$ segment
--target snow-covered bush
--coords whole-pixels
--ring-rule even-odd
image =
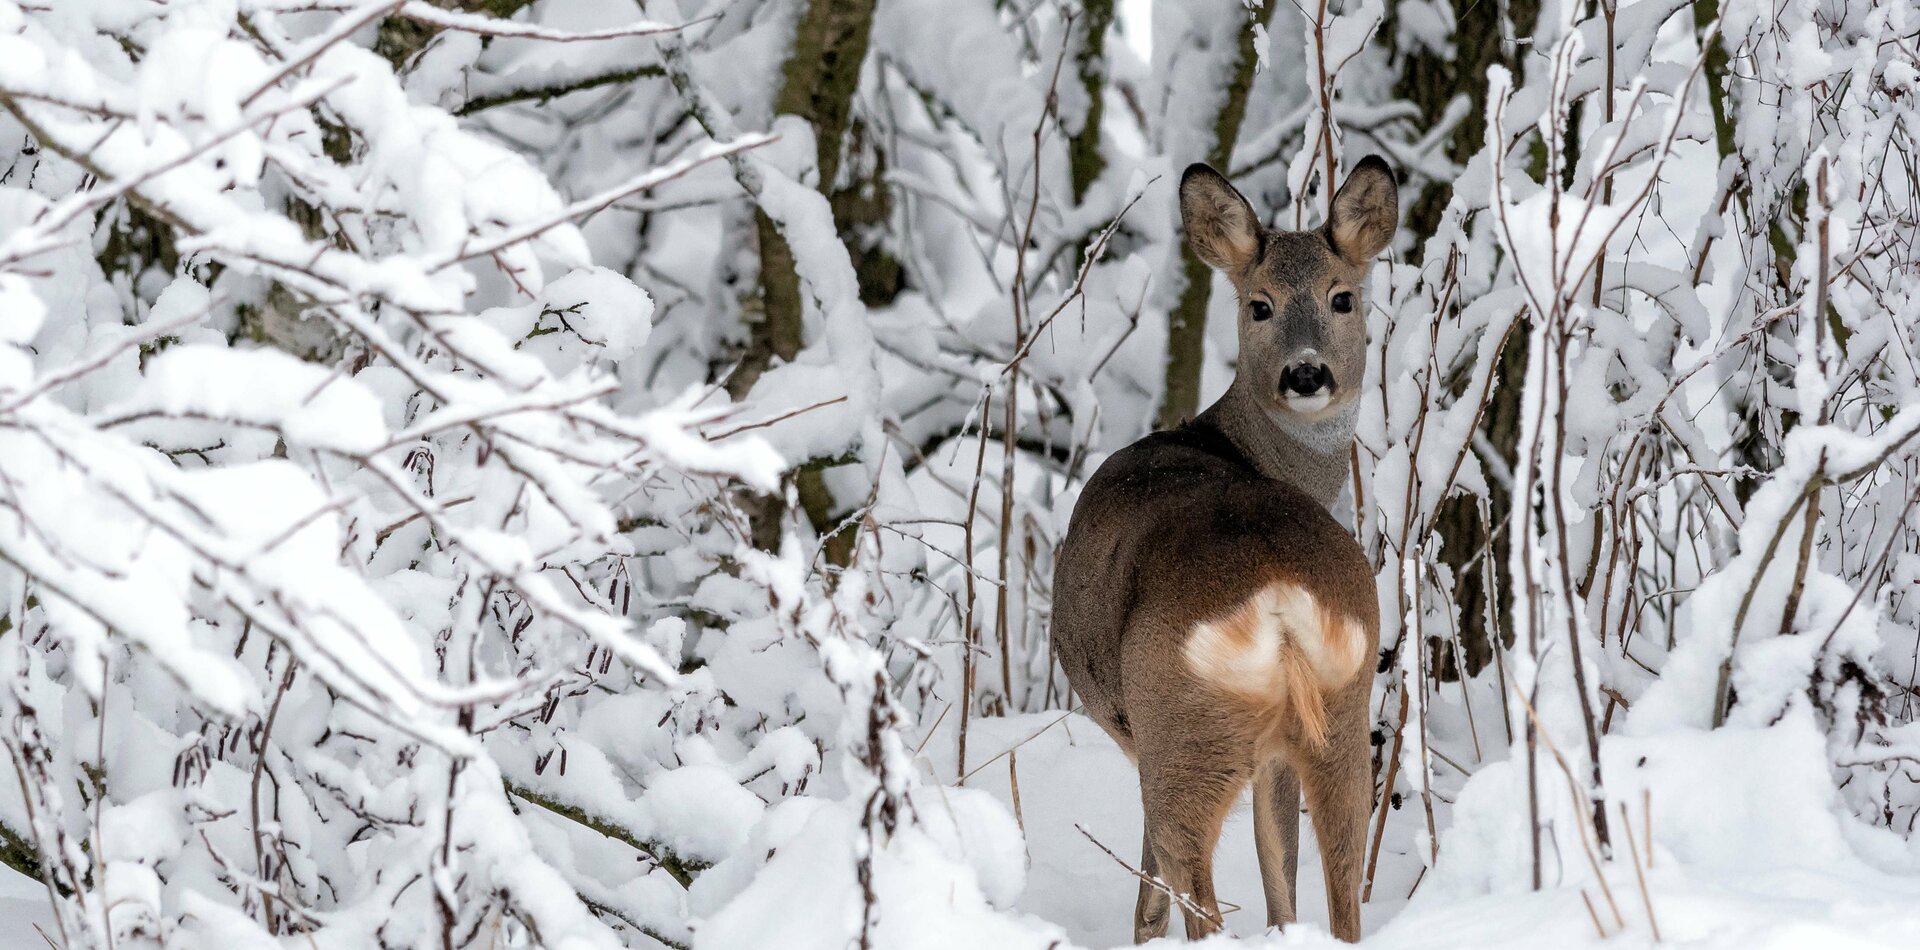
[[[569,202],[524,158],[408,93],[387,61],[353,38],[389,12],[459,36],[582,36],[411,4],[107,3],[0,9],[0,94],[16,130],[4,194],[5,375],[0,384],[4,503],[6,744],[20,778],[0,807],[14,863],[38,874],[56,897],[62,943],[239,946],[300,932],[349,945],[620,945],[620,930],[686,942],[685,888],[696,872],[737,852],[767,799],[800,791],[869,728],[861,708],[889,709],[864,637],[793,566],[745,546],[730,492],[776,487],[782,461],[739,414],[694,390],[653,398],[621,386],[649,350],[655,302],[623,275],[595,265],[579,220],[770,138],[752,134],[630,166],[610,186]],[[684,613],[732,615],[730,648],[746,654],[805,639],[805,648],[696,669]],[[621,839],[625,864],[609,869],[514,817],[533,810]],[[587,35],[644,37],[668,28],[643,20]]]

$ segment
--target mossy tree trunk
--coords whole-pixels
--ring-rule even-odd
[[[1440,122],[1450,103],[1464,95],[1470,104],[1447,144],[1448,158],[1462,165],[1483,147],[1486,128],[1486,69],[1498,63],[1518,73],[1522,53],[1505,38],[1531,29],[1539,13],[1539,0],[1515,0],[1505,5],[1465,0],[1451,0],[1456,22],[1452,59],[1443,59],[1427,49],[1397,52],[1400,71],[1395,93],[1419,109],[1421,123],[1428,128]],[[1436,526],[1442,537],[1439,559],[1450,567],[1456,580],[1454,608],[1459,619],[1461,643],[1469,672],[1476,672],[1491,662],[1494,639],[1504,640],[1510,635],[1500,627],[1509,615],[1511,588],[1485,575],[1485,564],[1508,564],[1508,534],[1496,531],[1490,539],[1474,497],[1458,495],[1444,502]],[[1527,359],[1528,334],[1524,324],[1511,333],[1499,356],[1498,381],[1479,426],[1510,471],[1517,462],[1521,386]],[[1409,205],[1403,229],[1414,236],[1410,261],[1419,264],[1423,241],[1433,234],[1452,195],[1452,182],[1426,182]],[[1506,522],[1513,501],[1496,479],[1488,481],[1489,526]],[[1389,24],[1378,35],[1390,39],[1398,34],[1391,26],[1399,2],[1388,3]],[[1451,650],[1436,649],[1433,656],[1450,661]],[[1446,662],[1438,665],[1442,675],[1458,675]],[[1511,16],[1511,25],[1502,22],[1502,10]],[[1490,559],[1483,554],[1489,543],[1494,548]],[[1497,629],[1487,629],[1490,614]]]
[[[890,207],[869,188],[836,189],[852,122],[853,102],[868,49],[875,0],[810,0],[797,20],[793,45],[783,69],[782,85],[774,101],[775,114],[799,116],[813,127],[816,147],[817,187],[833,206],[837,220],[844,212],[860,212],[860,221],[836,220],[836,226],[854,258],[861,280],[862,298],[872,302],[867,282],[888,273],[885,255],[870,263],[857,248],[862,242],[860,231],[876,213],[883,223]],[[776,225],[764,212],[755,210],[755,225],[760,257],[760,311],[752,325],[746,351],[726,384],[734,398],[743,397],[775,360],[792,360],[803,346],[803,303],[793,253]],[[794,476],[799,498],[813,529],[829,536],[827,554],[831,562],[845,564],[852,554],[852,531],[833,531],[837,515],[820,466],[803,466]],[[765,496],[748,505],[755,544],[770,549],[777,545],[784,506],[778,497]],[[897,292],[897,264],[891,279]]]
[[[815,138],[819,191],[832,199],[852,114],[852,104],[868,45],[875,0],[811,0],[797,21],[792,49],[784,66],[782,84],[774,103],[774,114],[797,116],[812,125]],[[760,254],[761,309],[742,362],[729,380],[728,389],[736,397],[744,396],[774,359],[791,360],[803,345],[801,293],[793,255],[775,223],[764,212],[756,211],[755,222]]]
[[[1101,141],[1107,68],[1105,57],[1106,35],[1113,23],[1115,6],[1114,0],[1084,0],[1076,26],[1080,33],[1079,45],[1074,58],[1077,76],[1088,102],[1080,127],[1071,134],[1068,141],[1070,176],[1073,199],[1076,204],[1084,200],[1087,192],[1106,167]]]
[[[1168,319],[1168,349],[1165,366],[1163,396],[1155,428],[1166,429],[1180,424],[1197,414],[1204,349],[1207,310],[1211,286],[1211,270],[1182,242],[1181,250],[1184,287]],[[1228,166],[1245,117],[1258,59],[1254,46],[1254,22],[1250,20],[1239,33],[1226,94],[1214,119],[1212,143],[1203,160],[1224,173]],[[1255,15],[1263,24],[1270,20],[1277,3],[1268,2]]]

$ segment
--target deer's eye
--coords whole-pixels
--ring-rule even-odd
[[[1253,300],[1249,306],[1251,318],[1255,321],[1265,321],[1272,317],[1271,307],[1267,302],[1260,300]]]
[[[1331,306],[1334,311],[1340,313],[1348,313],[1352,311],[1354,304],[1352,294],[1344,291],[1334,295],[1331,299]]]

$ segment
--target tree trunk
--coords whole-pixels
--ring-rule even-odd
[[[1518,73],[1521,64],[1518,50],[1503,46],[1509,27],[1501,21],[1502,5],[1469,0],[1451,0],[1457,21],[1451,62],[1426,49],[1398,54],[1402,70],[1394,92],[1420,109],[1422,128],[1437,124],[1453,99],[1465,95],[1471,104],[1446,146],[1450,160],[1463,165],[1484,146],[1486,127],[1486,69],[1499,63]],[[1503,531],[1488,539],[1474,498],[1458,494],[1444,502],[1435,528],[1442,540],[1439,556],[1456,577],[1455,608],[1460,620],[1460,637],[1468,674],[1476,673],[1492,661],[1495,640],[1506,641],[1507,631],[1486,629],[1489,615],[1500,625],[1510,616],[1511,589],[1485,576],[1485,565],[1508,565],[1508,535]],[[1518,382],[1524,375],[1529,334],[1525,325],[1514,328],[1500,354],[1496,379],[1513,385],[1496,385],[1479,426],[1511,471],[1517,460],[1520,411]],[[1433,234],[1452,195],[1451,182],[1429,181],[1409,206],[1403,228],[1416,237],[1409,260],[1417,264],[1423,249],[1419,240]],[[1513,501],[1498,481],[1489,480],[1487,501],[1492,526],[1506,523]],[[1539,0],[1514,0],[1505,6],[1512,18],[1513,32],[1530,28],[1539,15]],[[1388,4],[1389,24],[1379,32],[1383,38],[1398,36],[1390,22],[1397,17],[1397,0]],[[1491,559],[1480,555],[1490,542],[1494,550]],[[1444,663],[1435,666],[1444,673],[1458,673]],[[1450,650],[1436,648],[1435,657],[1449,657]],[[1489,612],[1488,597],[1496,598]]]
[[[792,49],[783,68],[783,82],[774,102],[774,114],[794,115],[808,122],[814,131],[819,191],[832,199],[855,94],[868,45],[874,0],[811,0],[797,21]],[[792,253],[774,223],[761,211],[755,217],[761,264],[762,309],[744,357],[728,382],[728,391],[737,398],[744,396],[774,359],[792,360],[802,345],[802,301]]]
[[[1082,32],[1079,48],[1075,56],[1076,72],[1088,102],[1080,127],[1070,135],[1068,145],[1071,187],[1074,203],[1081,203],[1093,183],[1106,168],[1101,142],[1106,74],[1105,41],[1114,17],[1114,0],[1085,0],[1078,24]]]
[[[845,201],[833,202],[856,92],[868,46],[875,0],[811,0],[797,21],[792,49],[783,68],[783,83],[774,103],[774,114],[797,115],[814,129],[819,191],[835,205],[836,217],[849,206]],[[760,256],[761,311],[743,358],[726,385],[736,399],[744,396],[775,359],[792,360],[803,346],[803,303],[792,251],[771,218],[756,209],[755,220]],[[794,474],[798,496],[813,528],[824,535],[832,529],[837,515],[819,466],[803,466]],[[748,505],[755,543],[764,548],[777,547],[783,507],[779,496],[761,496]],[[841,531],[828,538],[828,560],[844,565],[852,553],[852,531]],[[867,298],[865,280],[870,272],[885,272],[885,264],[862,266],[862,297]],[[842,227],[842,239],[859,238]],[[857,264],[864,262],[849,244]]]
[[[1163,397],[1155,427],[1163,430],[1182,424],[1197,413],[1204,352],[1207,307],[1211,288],[1211,271],[1183,242],[1181,249],[1184,284],[1180,296],[1168,319],[1168,350],[1165,368]],[[1213,139],[1204,160],[1225,174],[1244,119],[1257,63],[1251,19],[1239,33],[1226,95],[1214,120]],[[1269,21],[1277,4],[1269,1],[1255,14],[1263,24]]]

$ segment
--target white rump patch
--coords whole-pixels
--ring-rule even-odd
[[[1360,663],[1361,631],[1358,624],[1336,612],[1325,610],[1307,590],[1290,582],[1278,581],[1268,584],[1229,614],[1196,625],[1182,652],[1195,674],[1231,692],[1278,700],[1288,681],[1288,653],[1293,651],[1323,688],[1333,688],[1350,682]]]

